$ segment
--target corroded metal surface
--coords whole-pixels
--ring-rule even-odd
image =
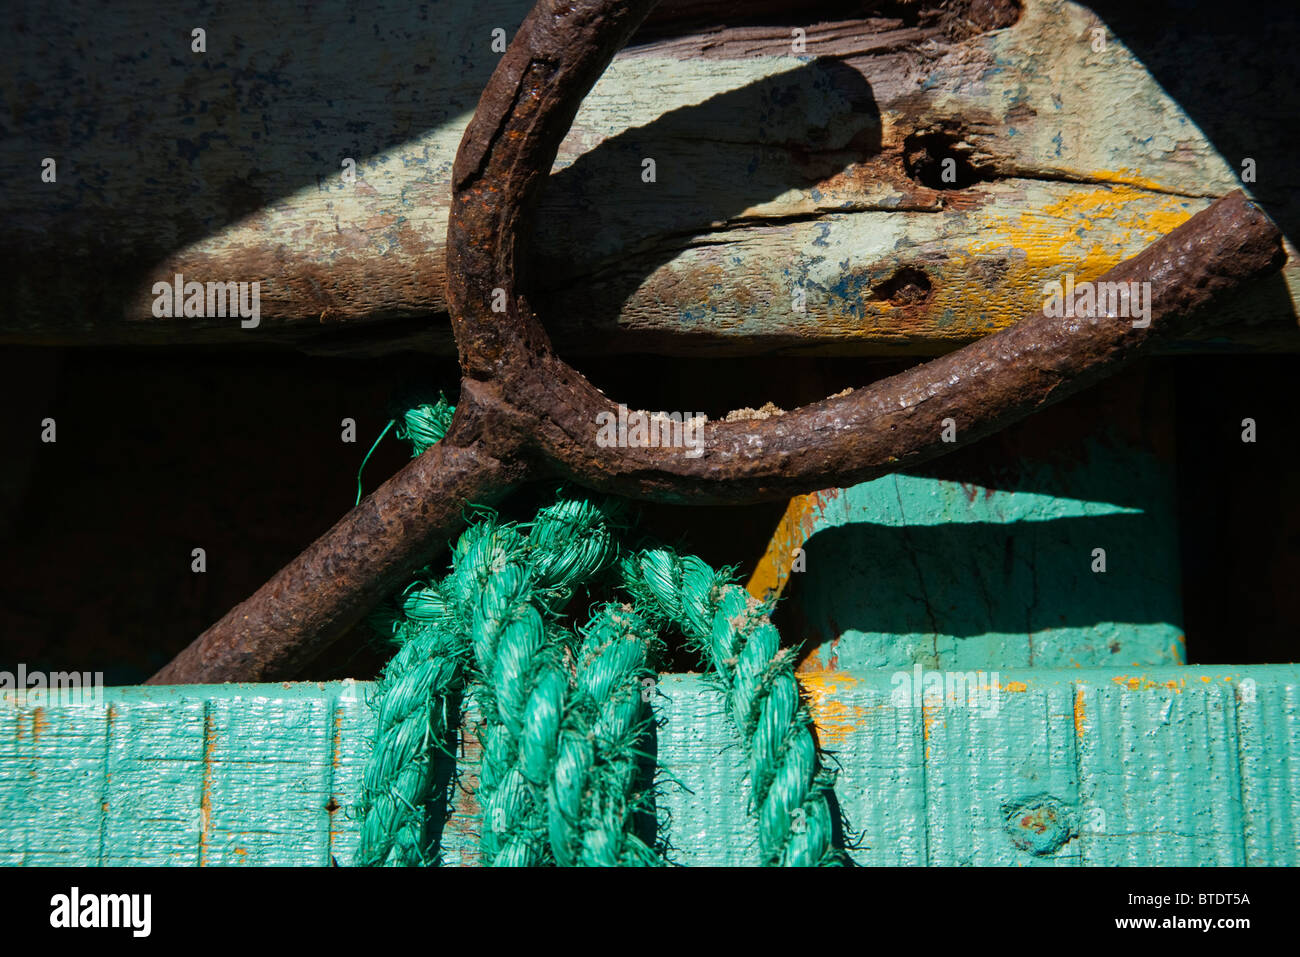
[[[767,499],[870,479],[967,443],[1085,387],[1138,355],[1150,343],[1177,330],[1181,321],[1246,280],[1278,268],[1284,260],[1279,233],[1260,209],[1238,192],[1221,200],[1098,281],[1151,283],[1151,317],[1145,328],[1123,316],[1065,320],[1039,314],[951,354],[865,388],[760,421],[706,423],[698,455],[680,447],[626,447],[613,452],[597,444],[598,415],[618,415],[619,407],[555,354],[529,303],[523,277],[525,241],[534,196],[583,94],[631,28],[598,4],[540,4],[535,8],[484,93],[457,158],[448,242],[449,298],[468,396],[511,420],[532,451],[566,476],[592,487],[656,500],[737,503]],[[943,421],[956,421],[957,442],[942,441]],[[464,431],[455,422],[447,441],[458,443]]]
[[[155,683],[262,679],[289,676],[347,630],[360,614],[457,528],[462,506],[532,475],[556,474],[596,489],[660,501],[746,503],[863,481],[960,447],[1088,386],[1122,366],[1248,281],[1278,269],[1284,260],[1280,233],[1261,210],[1239,193],[1224,198],[1100,279],[1151,284],[1150,318],[1144,327],[1123,316],[1065,319],[1036,314],[993,336],[874,385],[768,418],[706,423],[695,448],[680,445],[607,448],[596,440],[601,414],[619,416],[620,408],[556,355],[529,303],[525,268],[535,195],[584,96],[654,1],[543,0],[532,10],[489,82],[457,155],[447,248],[448,294],[464,377],[457,415],[444,442],[402,471],[249,599],[212,627],[154,679]]]

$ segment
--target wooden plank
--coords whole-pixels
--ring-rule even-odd
[[[1232,672],[1209,672],[1169,672],[1118,676],[1111,684],[1097,683],[1077,690],[1079,768],[1083,801],[1100,812],[1098,827],[1083,844],[1089,865],[1244,865],[1242,790],[1238,771],[1242,754],[1235,727],[1235,690]],[[1268,856],[1272,863],[1295,863],[1295,846],[1273,845]],[[1169,811],[1152,820],[1151,807]]]
[[[671,762],[662,765],[673,780],[664,780],[655,804],[661,820],[671,821],[672,860],[685,866],[756,866],[759,856],[755,829],[744,812],[752,798],[743,750],[736,735],[721,743],[709,729],[721,723],[723,705],[720,696],[703,690],[698,677],[691,675],[665,675],[657,682],[656,716],[663,720],[657,736],[658,753]]]
[[[329,830],[327,845],[329,861],[342,865],[351,864],[359,841],[359,826],[352,809],[371,749],[369,743],[373,734],[372,712],[367,702],[370,685],[351,681],[339,683],[339,693],[332,703],[329,747],[331,770],[328,799],[325,805]],[[464,824],[462,820],[452,824]],[[452,863],[450,854],[447,863]]]
[[[72,708],[47,705],[38,700],[28,707],[0,707],[0,823],[0,865],[56,866],[98,862],[100,856],[109,713],[104,707]]]
[[[199,864],[277,864],[290,845],[296,862],[327,865],[332,829],[329,808],[334,774],[335,696],[315,693],[298,700],[293,708],[283,708],[273,687],[270,694],[208,701],[205,717],[204,746],[204,786],[200,808],[203,825],[199,846]],[[268,819],[278,822],[274,829],[265,827]]]
[[[1146,665],[1176,664],[1184,660],[1175,535],[1169,512],[1051,497],[1040,492],[1006,491],[918,476],[894,475],[838,492],[821,492],[802,557],[811,567],[848,569],[860,585],[845,589],[842,579],[816,574],[802,578],[796,615],[811,652],[807,665],[814,670],[834,658],[844,668],[891,667],[920,662],[936,667],[1033,667],[1100,666],[1122,661]],[[1106,548],[1107,573],[1092,572],[1093,550]]]
[[[1257,685],[1250,684],[1251,676],[1241,679],[1236,708],[1244,818],[1245,864],[1256,865],[1278,860],[1277,848],[1291,849],[1287,864],[1300,863],[1300,805],[1295,798],[1300,792],[1300,723],[1296,718],[1300,711],[1300,691],[1291,684],[1280,691],[1286,700],[1265,705],[1259,699]]]
[[[562,349],[581,352],[934,354],[993,331],[1042,306],[1042,284],[1070,272],[1085,281],[1141,248],[1238,184],[1239,156],[1223,156],[1117,36],[1093,51],[1094,13],[1064,0],[1029,0],[1014,27],[952,38],[948,22],[881,18],[819,24],[812,8],[805,52],[793,53],[789,24],[651,32],[619,56],[584,104],[563,147],[542,203],[538,300]],[[1,241],[0,342],[291,345],[327,352],[453,351],[443,302],[443,246],[452,158],[483,81],[494,64],[492,29],[514,30],[531,0],[490,0],[448,9],[383,0],[361,12],[342,2],[274,10],[238,3],[206,8],[207,53],[189,50],[195,15],[164,17],[139,0],[104,7],[86,1],[17,11],[22,54],[5,66],[7,89],[25,90],[0,149],[1,209],[13,227]],[[236,319],[155,319],[152,286],[178,273],[191,280],[260,282],[261,325],[244,330]],[[1295,349],[1300,262],[1294,254],[1284,276],[1233,305],[1234,341]],[[1214,105],[1265,152],[1289,135],[1289,124],[1245,117],[1233,97]],[[1296,220],[1294,194],[1275,172],[1258,183],[1261,200],[1284,226]],[[909,158],[958,159],[970,185],[934,189]],[[927,290],[898,281],[901,266],[924,273]],[[57,183],[40,182],[40,160],[59,160]],[[356,182],[342,180],[342,158],[357,160]],[[655,183],[640,179],[645,157],[657,162]],[[1282,86],[1251,99],[1286,101]]]
[[[930,859],[931,832],[928,785],[926,713],[923,707],[895,707],[882,688],[848,671],[804,672],[799,676],[818,730],[819,743],[831,754],[831,766],[837,770],[836,801],[849,824],[848,837],[855,846],[851,856],[859,865],[925,865]]]
[[[1009,670],[985,677],[998,690],[969,699],[952,686],[913,692],[911,671],[826,672],[801,676],[821,742],[840,770],[835,795],[856,840],[850,854],[860,864],[1086,865],[1231,863],[1296,865],[1300,796],[1300,668],[1293,665],[1207,668]],[[356,842],[357,820],[345,811],[356,798],[372,727],[364,683],[108,689],[101,704],[52,705],[39,693],[0,701],[0,861],[9,864],[95,863],[171,864],[347,864]],[[674,861],[694,865],[754,863],[754,850],[742,759],[716,694],[698,675],[662,675],[654,705],[660,718],[658,819],[667,823]],[[444,836],[448,863],[476,863],[473,797],[462,793]]]
[[[940,699],[924,708],[923,733],[925,756],[929,864],[955,866],[1023,864],[1076,865],[1080,862],[1080,846],[1070,839],[1057,843],[1052,834],[1069,834],[1067,822],[1078,814],[1077,777],[1070,710],[1071,684],[1034,683],[1039,690],[1032,698],[1020,699],[1021,691],[1010,691],[1005,696],[1016,703],[992,721],[986,707],[951,707],[952,701]],[[1037,829],[1045,825],[1046,840]]]
[[[107,706],[108,737],[100,862],[107,865],[189,865],[198,862],[205,832],[204,809],[210,806],[204,794],[211,781],[207,771],[207,726],[211,702],[200,698],[167,695],[132,701],[127,707]]]
[[[801,643],[804,670],[929,667],[967,669],[1178,665],[1185,661],[1171,415],[1159,397],[1168,395],[1165,379],[1136,372],[1099,387],[1087,400],[1053,410],[1015,428],[994,445],[914,474],[895,474],[846,489],[825,490],[793,499],[747,586],[756,597],[784,595],[779,617],[789,639]],[[1097,548],[1105,549],[1105,572],[1094,571]],[[1116,426],[1141,408],[1141,425]]]

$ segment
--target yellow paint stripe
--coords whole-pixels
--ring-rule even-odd
[[[804,693],[809,712],[816,728],[819,742],[824,746],[843,746],[849,744],[852,734],[861,728],[866,711],[859,705],[851,705],[837,699],[837,693],[857,684],[859,680],[843,672],[821,671],[800,673],[797,677]]]
[[[792,498],[771,537],[766,548],[746,586],[750,595],[760,600],[777,597],[781,594],[791,575],[796,550],[801,548],[814,531],[818,514],[828,500],[838,495],[838,490],[826,490]]]

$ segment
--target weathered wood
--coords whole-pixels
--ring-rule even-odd
[[[783,621],[797,623],[789,636],[808,651],[804,666],[815,671],[834,663],[845,669],[910,666],[917,661],[929,667],[1048,667],[1179,664],[1185,660],[1171,477],[1168,470],[1147,466],[1127,491],[1141,505],[1052,497],[1044,488],[1119,474],[1136,463],[1092,443],[1093,472],[1066,477],[1047,469],[1039,470],[1040,488],[1011,491],[899,474],[842,490],[829,490],[796,499],[771,547],[783,548],[787,581],[794,547],[800,549],[797,587]],[[1093,572],[1094,548],[1105,548],[1106,573]]]
[[[805,53],[790,52],[790,26],[703,27],[685,37],[661,27],[618,58],[584,105],[560,154],[545,200],[538,276],[549,290],[541,309],[564,351],[938,353],[1006,325],[1041,303],[1041,285],[1068,272],[1092,279],[1233,188],[1240,157],[1222,156],[1115,35],[1102,53],[1092,51],[1093,13],[1061,0],[1030,0],[1015,26],[974,35],[947,22],[869,19],[808,25]],[[9,88],[23,91],[0,151],[6,221],[0,342],[292,344],[321,351],[372,352],[409,348],[451,352],[443,295],[443,253],[451,160],[495,54],[492,28],[512,33],[528,0],[489,0],[453,10],[385,3],[362,15],[338,4],[268,11],[250,4],[208,12],[208,53],[190,52],[190,19],[164,18],[138,4],[19,11],[16,29],[30,38],[6,69]],[[241,330],[238,320],[154,319],[151,286],[180,272],[188,279],[261,282],[261,326]],[[1282,278],[1263,285],[1233,310],[1253,324],[1234,331],[1233,340],[1293,349],[1300,266],[1293,262]],[[1283,226],[1295,221],[1293,197],[1276,169],[1259,182],[1266,207]],[[961,189],[930,188],[938,160],[951,154],[970,183]],[[1287,135],[1284,124],[1264,124],[1252,134],[1265,144]],[[40,159],[59,159],[58,183],[40,182]],[[354,185],[339,177],[343,157],[358,161]],[[644,158],[656,160],[656,183],[641,181]],[[1240,112],[1228,97],[1214,109]]]
[[[861,839],[849,853],[861,864],[1029,865],[1210,864],[1297,865],[1300,855],[1300,668],[1273,666],[1003,671],[996,679],[1001,693],[973,709],[930,697],[919,706],[902,690],[912,672],[828,672],[801,675],[823,747],[836,753],[838,802]],[[102,705],[51,706],[34,693],[24,701],[0,698],[0,864],[349,864],[359,824],[351,814],[372,730],[367,684],[346,683],[109,689]],[[659,819],[667,824],[675,861],[689,865],[754,863],[755,851],[742,756],[715,691],[695,675],[664,675],[658,684]],[[476,863],[473,794],[459,793],[444,838],[448,863]],[[474,767],[465,759],[461,768],[472,786]],[[472,737],[461,750],[473,760]]]
[[[1171,381],[1157,371],[1135,370],[1100,387],[1093,395],[1006,432],[995,447],[935,463],[935,474],[897,474],[848,488],[826,490],[792,499],[747,585],[756,598],[783,595],[778,619],[784,636],[803,650],[803,670],[897,667],[964,668],[1161,666],[1187,661],[1182,614]],[[1097,549],[1104,549],[1105,571],[1099,571]]]

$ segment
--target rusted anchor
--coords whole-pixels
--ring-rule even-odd
[[[604,448],[596,442],[601,413],[617,414],[617,406],[556,355],[528,300],[524,271],[534,201],[583,98],[653,5],[655,0],[540,0],[525,20],[486,88],[456,156],[447,248],[448,299],[463,375],[455,419],[444,439],[389,480],[251,596],[216,623],[150,680],[152,684],[264,680],[292,677],[429,559],[461,525],[465,503],[491,504],[527,479],[555,475],[598,490],[667,502],[748,503],[867,480],[926,460],[992,433],[1115,372],[1156,340],[1184,330],[1193,314],[1283,263],[1280,232],[1240,191],[1222,199],[1101,278],[1103,282],[1152,284],[1150,323],[1143,328],[1124,317],[1062,318],[1034,315],[1001,332],[891,378],[763,421],[711,422],[703,426],[698,449],[675,447]],[[959,423],[956,443],[940,441],[945,418]],[[505,313],[491,311],[504,297]]]

